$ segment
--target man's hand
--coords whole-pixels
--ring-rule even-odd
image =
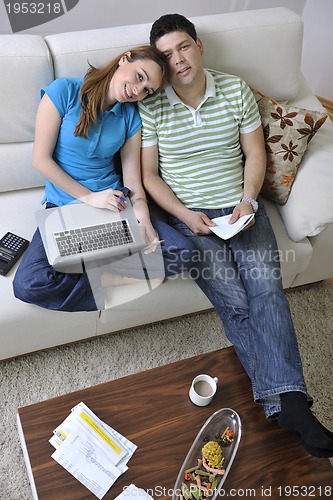
[[[245,215],[249,215],[253,213],[253,209],[251,204],[247,201],[243,201],[236,205],[234,209],[231,217],[229,221],[229,225],[237,221],[240,217]],[[241,230],[247,229],[255,224],[255,218],[254,218]]]
[[[208,216],[205,213],[189,210],[183,220],[192,231],[194,233],[200,235],[205,235],[212,234],[209,228],[210,227],[216,226],[216,224],[210,220]]]

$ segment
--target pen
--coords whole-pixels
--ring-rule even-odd
[[[130,189],[125,186],[124,185],[121,189],[122,192],[124,196],[128,196],[130,192]],[[127,203],[126,199],[122,196],[119,197],[119,198],[121,202]]]

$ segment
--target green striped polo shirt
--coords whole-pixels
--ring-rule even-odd
[[[183,204],[189,208],[205,208],[210,209],[232,207],[239,202],[243,194],[243,156],[238,135],[254,131],[262,124],[255,99],[248,85],[239,77],[212,70],[205,70],[206,78],[206,92],[202,103],[195,109],[183,104],[169,84],[161,92],[139,103],[139,109],[142,121],[142,148],[158,144],[160,175]]]

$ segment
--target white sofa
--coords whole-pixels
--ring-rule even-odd
[[[35,211],[40,208],[43,191],[43,180],[31,165],[35,114],[39,102],[40,88],[58,77],[84,75],[88,61],[98,66],[128,48],[148,41],[150,23],[139,25],[57,34],[43,38],[36,35],[17,34],[0,36],[0,208],[0,236],[10,231],[30,239],[35,229]],[[127,287],[117,289],[118,299],[110,309],[95,312],[63,313],[50,311],[21,302],[13,297],[12,282],[16,267],[5,277],[0,277],[0,360],[28,353],[199,311],[209,309],[211,305],[192,280],[181,275],[177,280],[168,280],[151,292],[129,302]],[[273,8],[193,18],[205,48],[205,65],[242,76],[247,82],[277,100],[287,100],[293,104],[315,110],[323,109],[302,77],[300,71],[302,47],[302,22],[300,16],[285,8]],[[292,252],[295,258],[283,259],[282,266],[284,288],[293,287],[333,277],[333,169],[333,124],[328,120],[312,140],[297,176],[288,203],[282,207],[265,201],[282,255]]]

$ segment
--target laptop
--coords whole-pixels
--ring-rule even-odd
[[[131,202],[128,198],[126,208],[120,212],[114,212],[110,210],[90,206],[84,203],[75,203],[48,209],[42,209],[36,212],[36,219],[49,263],[58,271],[70,273],[80,273],[85,272],[85,263],[112,257],[132,255],[149,245],[143,241],[141,230],[135,216]]]

